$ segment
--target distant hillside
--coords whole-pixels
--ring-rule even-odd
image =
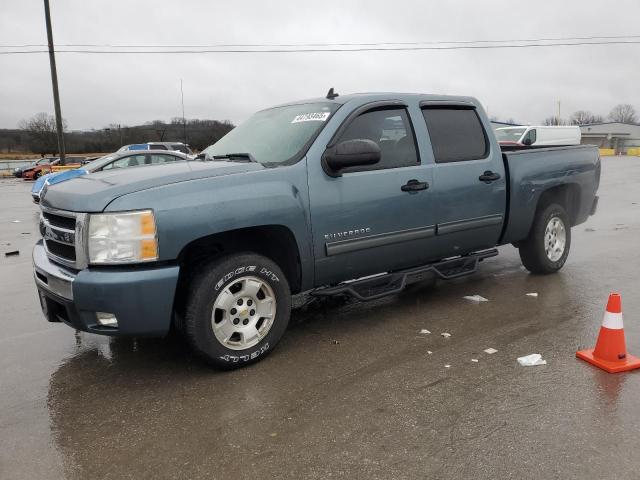
[[[173,141],[184,142],[186,132],[186,143],[190,144],[193,149],[200,150],[214,143],[235,127],[231,122],[226,121],[191,119],[186,121],[186,126],[183,126],[182,119],[175,118],[168,122],[157,120],[148,122],[143,125],[131,126],[110,125],[104,129],[84,131],[71,131],[65,132],[65,145],[67,153],[106,152],[114,151],[126,144],[143,143],[150,141]],[[25,129],[0,129],[0,153],[21,152],[28,152],[50,154],[57,154],[57,139],[55,131],[39,132],[31,132]]]

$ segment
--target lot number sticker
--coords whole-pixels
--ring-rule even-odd
[[[293,119],[291,123],[296,123],[312,121],[319,121],[323,122],[326,121],[330,114],[330,112],[317,112],[313,113],[309,113],[298,115]]]

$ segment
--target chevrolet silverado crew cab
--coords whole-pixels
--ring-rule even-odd
[[[436,276],[445,280],[473,273],[481,260],[497,255],[497,245],[514,244],[526,268],[534,274],[556,273],[565,264],[571,244],[571,229],[595,212],[600,175],[598,148],[587,145],[502,152],[480,103],[475,98],[416,94],[359,94],[338,96],[331,91],[325,98],[295,102],[259,111],[193,160],[119,171],[103,171],[46,187],[41,196],[41,236],[33,251],[35,280],[46,319],[53,322],[61,321],[77,329],[105,335],[164,336],[173,328],[182,331],[194,349],[216,366],[234,368],[260,359],[272,351],[284,333],[290,317],[292,294],[309,291],[314,295],[348,294],[365,301],[398,292],[409,283]]]

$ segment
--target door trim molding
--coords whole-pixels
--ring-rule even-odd
[[[436,225],[378,234],[326,243],[325,246],[327,256],[333,256],[356,251],[379,247],[421,239],[434,237],[436,233]]]
[[[502,223],[503,215],[499,214],[491,215],[456,221],[443,223],[437,225],[437,235],[442,235],[489,226],[496,225]]]

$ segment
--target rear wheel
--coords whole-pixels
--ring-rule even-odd
[[[538,211],[535,216],[533,225],[528,238],[520,244],[519,249],[520,257],[524,266],[532,273],[543,274],[553,273],[559,270],[565,263],[569,253],[571,241],[571,231],[568,216],[564,208],[557,204],[550,204],[545,208]]]
[[[289,285],[284,275],[276,264],[267,258],[256,254],[246,253],[231,255],[212,262],[195,275],[189,287],[190,292],[184,319],[184,332],[192,347],[214,365],[223,368],[236,368],[257,361],[272,351],[286,330],[290,315],[291,303]]]

